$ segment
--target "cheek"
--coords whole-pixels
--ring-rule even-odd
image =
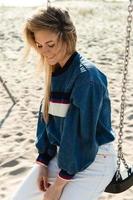
[[[60,46],[56,49],[55,53],[58,58],[62,57],[62,56],[64,53],[64,48],[61,46]]]
[[[38,48],[37,51],[39,54],[44,55],[44,52],[42,48]]]

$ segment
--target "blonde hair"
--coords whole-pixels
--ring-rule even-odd
[[[75,27],[73,23],[67,10],[62,9],[53,7],[49,7],[46,9],[40,9],[27,19],[25,24],[23,32],[24,36],[24,40],[26,44],[25,48],[26,50],[26,57],[29,53],[32,46],[37,52],[38,50],[36,46],[34,34],[37,31],[48,30],[58,34],[58,39],[62,40],[61,41],[66,43],[67,47],[67,54],[71,54],[75,51],[76,47],[77,36]],[[44,103],[43,118],[47,123],[48,121],[48,115],[49,103],[50,95],[51,81],[52,71],[55,70],[55,66],[50,66],[47,62],[44,56],[40,55],[40,59],[39,64],[40,68],[45,72],[45,88]]]

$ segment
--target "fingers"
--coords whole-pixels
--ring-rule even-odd
[[[47,190],[51,184],[49,183],[48,182],[48,178],[44,177],[43,178],[44,184],[44,188]]]
[[[48,182],[47,178],[45,177],[41,177],[40,179],[39,177],[38,183],[39,189],[44,192],[48,189],[51,184],[49,183]]]
[[[38,186],[39,190],[43,191],[43,192],[47,190],[45,189],[44,185],[44,181],[42,177],[39,177],[37,181]]]
[[[48,181],[46,177],[43,177],[43,182],[45,190],[47,190],[48,186],[48,182],[46,181]]]
[[[39,189],[44,192],[46,191],[45,187],[44,186],[44,181],[42,180],[40,180],[39,185]]]
[[[50,185],[52,184],[48,183],[48,187],[52,186]]]

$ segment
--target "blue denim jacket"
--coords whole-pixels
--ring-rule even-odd
[[[59,146],[58,161],[58,167],[63,170],[70,174],[74,174],[85,169],[87,167],[93,162],[98,151],[99,146],[106,143],[112,142],[115,138],[115,134],[111,126],[111,109],[109,96],[107,86],[107,79],[105,75],[91,62],[79,53],[77,53],[70,64],[63,70],[59,70],[59,72],[52,76],[51,89],[49,112],[49,120],[46,125],[42,117],[42,103],[40,106],[39,117],[38,119],[36,139],[36,145],[39,154],[48,153],[51,157],[51,158],[55,156],[56,152],[56,146]]]

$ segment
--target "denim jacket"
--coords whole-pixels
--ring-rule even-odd
[[[58,159],[58,167],[63,170],[70,174],[74,174],[85,169],[93,162],[98,151],[99,146],[106,143],[112,142],[115,138],[115,134],[111,126],[111,108],[109,96],[107,86],[107,79],[105,75],[91,62],[82,55],[77,52],[73,59],[71,63],[64,68],[64,70],[60,69],[58,73],[53,74],[51,84],[51,91],[49,107],[49,120],[47,124],[44,121],[42,117],[42,101],[40,107],[38,121],[37,125],[36,142],[35,144],[38,150],[39,155],[49,155],[48,161],[54,157],[58,148],[55,147],[59,146]]]

